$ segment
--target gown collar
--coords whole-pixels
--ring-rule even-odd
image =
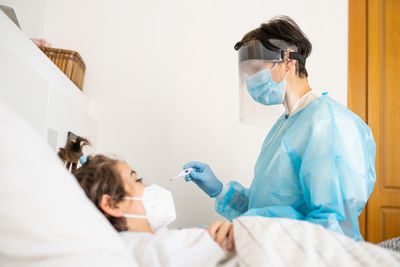
[[[286,114],[287,117],[291,116],[303,109],[314,100],[322,95],[312,90],[310,90],[310,91],[303,95],[296,103],[290,111],[289,114]]]

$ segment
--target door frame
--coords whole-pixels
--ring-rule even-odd
[[[367,124],[369,123],[368,116],[368,22],[368,4],[367,0],[349,0],[348,35],[348,108],[362,118]],[[368,240],[367,225],[367,211],[368,202],[359,218],[360,230],[361,234],[365,240]]]

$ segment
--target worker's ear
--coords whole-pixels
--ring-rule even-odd
[[[103,194],[100,201],[100,209],[106,214],[113,217],[123,217],[123,214],[121,208],[118,207],[111,198],[111,196],[106,194]]]
[[[293,70],[295,73],[296,69],[296,62],[298,61],[291,59],[289,59],[286,63],[286,71],[292,72]]]

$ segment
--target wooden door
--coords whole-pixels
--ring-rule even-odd
[[[364,237],[368,241],[376,243],[393,237],[400,236],[400,94],[400,0],[349,0],[349,107],[368,123],[373,132],[377,146],[376,163],[377,178],[374,190],[368,202],[366,209],[360,217],[360,229]]]

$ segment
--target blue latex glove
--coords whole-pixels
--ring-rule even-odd
[[[184,177],[186,181],[192,181],[198,185],[203,191],[211,197],[216,197],[222,191],[223,185],[217,178],[207,164],[199,162],[189,162],[183,167],[184,169],[191,168],[194,170]]]

